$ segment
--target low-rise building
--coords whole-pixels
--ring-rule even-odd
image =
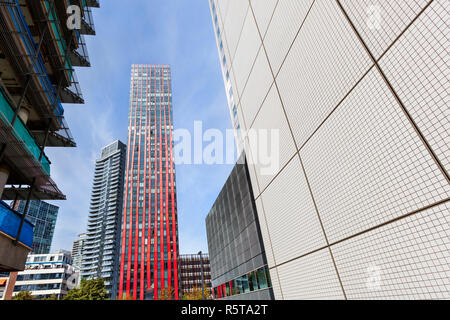
[[[179,256],[180,282],[180,290],[182,295],[192,292],[197,288],[202,289],[202,272],[203,274],[203,282],[207,291],[211,292],[211,274],[209,256],[206,252],[206,254],[187,254],[183,254]]]
[[[30,254],[27,259],[25,270],[18,273],[14,289],[13,296],[17,294],[21,291],[30,291],[35,299],[42,299],[55,295],[58,299],[62,299],[72,287],[76,287],[78,275],[72,265],[71,253],[63,249],[51,254]]]

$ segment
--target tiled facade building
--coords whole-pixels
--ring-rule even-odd
[[[246,153],[275,299],[435,299],[450,298],[450,287],[448,283],[450,251],[450,172],[448,109],[448,26],[449,4],[448,0],[303,0],[210,0],[211,13],[234,127]],[[246,134],[252,129],[275,130],[279,133],[279,167],[271,175],[265,174],[254,145]],[[214,266],[213,253],[210,249],[212,270]]]

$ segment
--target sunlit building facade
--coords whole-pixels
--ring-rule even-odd
[[[249,166],[251,181],[275,299],[435,299],[450,298],[449,275],[450,207],[448,97],[448,26],[449,2],[445,0],[245,0],[210,0],[211,14],[227,92],[235,130],[241,135]],[[270,174],[265,173],[254,144],[247,134],[252,129],[278,132],[279,167]],[[210,249],[212,271],[214,269],[213,253]]]
[[[168,65],[133,64],[131,72],[131,80],[127,160],[125,182],[124,205],[121,241],[121,256],[119,290],[119,297],[142,300],[152,296],[156,301],[162,292],[169,292],[173,290],[173,298],[178,299],[179,293],[177,204],[176,203],[175,168],[173,161],[172,150],[173,113],[172,106],[171,71]]]

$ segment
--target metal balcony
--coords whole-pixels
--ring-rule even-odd
[[[85,0],[86,6],[91,7],[99,8],[100,6],[100,5],[98,0]]]
[[[90,67],[90,62],[86,44],[85,40],[83,35],[78,32],[77,31],[78,43],[78,49],[74,50],[69,53],[72,64],[74,66],[86,67]]]
[[[26,258],[31,249],[33,241],[34,225],[25,219],[22,228],[19,238],[16,244],[13,242],[16,238],[23,215],[12,209],[4,202],[0,200],[0,272],[4,272],[21,271],[25,269]]]
[[[87,6],[84,9],[83,16],[82,16],[80,33],[82,34],[89,35],[94,35],[96,34],[94,24],[91,8]]]
[[[41,150],[30,133],[19,117],[16,121],[14,125],[14,129],[11,125],[11,122],[14,115],[14,111],[9,98],[0,85],[0,118],[2,122],[2,126],[6,132],[9,126],[10,135],[13,136],[27,148],[29,153],[33,156],[35,161],[40,164],[43,170],[46,174],[50,175],[50,163],[47,157],[44,154],[41,160],[39,160]]]
[[[6,45],[3,50],[12,69],[19,77],[16,81],[25,81],[27,74],[31,76],[28,97],[35,108],[37,113],[43,117],[53,117],[54,122],[53,127],[54,130],[60,129],[60,122],[64,112],[53,85],[49,77],[41,55],[36,53],[36,47],[37,47],[18,2],[13,0],[5,0],[5,6],[0,6],[0,24],[2,31],[0,34],[0,41]],[[34,61],[33,57],[38,57]]]
[[[4,152],[3,161],[12,169],[8,180],[9,186],[6,186],[3,193],[3,200],[14,200],[17,194],[21,198],[25,199],[29,189],[23,187],[23,185],[30,185],[31,181],[35,178],[35,188],[32,195],[32,199],[56,199],[63,200],[65,197],[50,177],[50,162],[43,152],[41,158],[41,149],[36,142],[32,134],[24,124],[18,117],[13,127],[11,123],[13,116],[12,99],[4,90],[2,82],[0,80],[0,142],[8,146]],[[14,185],[20,185],[16,188]]]

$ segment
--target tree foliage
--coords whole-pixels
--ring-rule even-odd
[[[31,293],[30,291],[19,291],[13,298],[12,296],[12,300],[34,300],[34,298]]]
[[[108,300],[109,296],[105,288],[104,279],[98,278],[100,279],[92,279],[90,280],[82,279],[79,287],[69,290],[67,295],[64,298],[64,300]]]
[[[170,287],[166,287],[162,288],[158,299],[161,300],[173,300],[174,298],[174,289],[169,286]]]
[[[201,287],[196,287],[196,285],[193,289],[193,291],[185,293],[182,297],[182,300],[202,300],[202,291]],[[209,300],[212,298],[211,295],[210,290],[204,284],[204,298],[205,300]]]

